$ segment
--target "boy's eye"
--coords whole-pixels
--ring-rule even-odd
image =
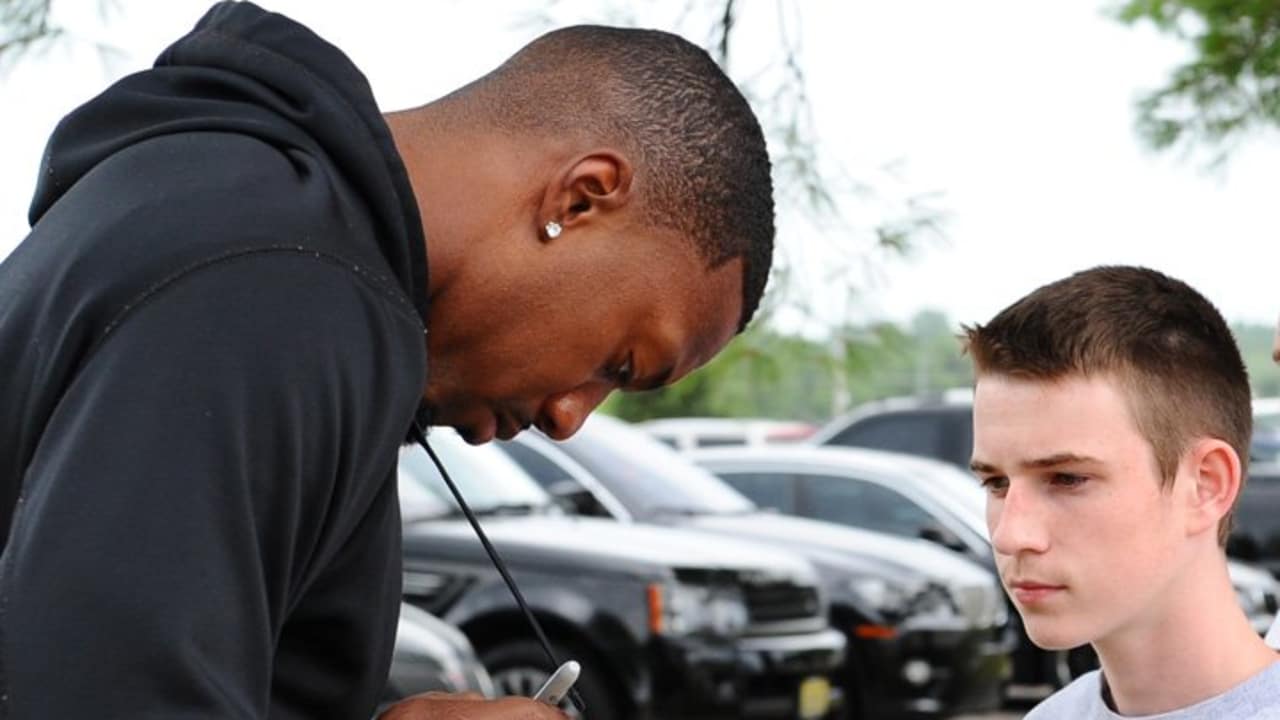
[[[1054,473],[1051,478],[1052,484],[1065,487],[1076,487],[1085,483],[1089,479],[1085,476],[1069,473]]]
[[[985,490],[994,495],[998,495],[1007,490],[1008,484],[1008,478],[1003,476],[989,476],[980,478],[980,483]]]

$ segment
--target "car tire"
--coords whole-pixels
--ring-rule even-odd
[[[549,675],[547,657],[541,646],[533,642],[522,641],[497,645],[484,651],[481,655],[482,662],[492,677],[498,696],[511,695],[532,696]],[[579,714],[569,701],[563,707],[570,718],[596,718],[602,720],[627,717],[622,710],[626,705],[615,696],[598,667],[592,668],[585,655],[555,644],[554,649],[559,658],[577,657],[583,662],[582,674],[574,686],[588,709],[585,714]]]

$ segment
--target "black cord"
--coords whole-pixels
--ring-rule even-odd
[[[411,435],[426,451],[438,470],[489,556],[513,595],[527,620],[532,627],[554,671],[560,664],[540,624],[530,609],[502,560],[482,529],[477,519],[441,462],[427,442],[424,433],[416,423],[411,426]],[[570,700],[579,713],[585,713],[585,704],[575,687],[570,689]]]

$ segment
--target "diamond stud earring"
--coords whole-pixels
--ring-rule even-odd
[[[562,226],[555,221],[548,221],[545,226],[545,233],[549,239],[555,239],[562,233]]]

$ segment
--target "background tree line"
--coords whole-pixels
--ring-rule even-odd
[[[862,402],[891,396],[925,395],[972,386],[971,361],[960,352],[959,326],[940,311],[923,311],[904,324],[882,323],[846,328],[828,338],[810,339],[780,333],[764,325],[755,325],[712,362],[674,386],[644,393],[614,394],[604,407],[607,412],[632,420],[674,416],[761,417],[823,421]],[[1260,324],[1236,324],[1232,326],[1248,368],[1255,397],[1280,397],[1280,370],[1271,359],[1274,327]]]

